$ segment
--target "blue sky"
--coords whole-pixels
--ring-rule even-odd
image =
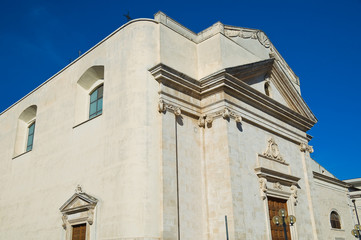
[[[218,21],[230,25],[260,29],[264,31],[281,54],[300,79],[302,95],[305,100],[318,119],[318,123],[308,133],[315,137],[310,143],[314,148],[313,158],[340,179],[345,179],[361,177],[360,165],[361,131],[359,127],[361,116],[360,94],[361,90],[361,77],[359,72],[361,68],[361,0],[329,1],[285,1],[281,0],[267,1],[172,1],[114,1],[110,0],[98,1],[38,1],[6,0],[2,2],[0,18],[0,67],[3,90],[0,96],[0,113],[64,67],[78,56],[78,51],[85,52],[127,21],[123,15],[128,12],[132,18],[153,18],[153,14],[160,10],[195,32],[199,32]]]

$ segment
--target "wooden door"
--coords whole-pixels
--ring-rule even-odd
[[[272,240],[285,240],[284,229],[282,224],[278,225],[278,226],[272,222],[272,218],[277,215],[278,215],[278,211],[282,208],[286,209],[286,216],[288,215],[287,210],[287,205],[286,200],[268,197],[269,216],[270,218],[271,230]],[[288,240],[291,240],[290,228],[288,224],[286,228],[287,232],[287,236]]]
[[[72,240],[86,240],[86,224],[80,224],[78,225],[74,225],[72,231],[73,229],[72,234]]]

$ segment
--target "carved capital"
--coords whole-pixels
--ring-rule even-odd
[[[206,119],[205,121],[206,117],[206,114],[205,116],[204,114],[200,116],[198,120],[198,126],[201,127],[205,127]]]
[[[158,105],[158,110],[160,113],[165,111],[166,109],[165,110],[165,105],[163,100],[159,100]]]
[[[221,117],[225,119],[229,119],[233,118],[237,123],[240,123],[242,121],[242,117],[235,112],[231,110],[227,107],[223,108],[225,109],[216,112],[207,114],[205,119],[207,124],[211,124],[212,123],[214,118],[216,118]]]
[[[213,118],[214,117],[210,116],[207,115],[206,119],[205,119],[207,124],[212,124],[213,120]]]
[[[300,151],[303,152],[307,152],[312,153],[314,152],[313,147],[305,143],[301,143],[300,146]]]
[[[182,112],[180,107],[178,107],[176,106],[165,102],[164,100],[160,99],[158,103],[158,112],[162,113],[163,112],[167,111],[168,110],[172,112],[177,116],[180,116]]]
[[[230,112],[228,108],[224,108],[222,115],[222,116],[224,119],[228,119],[230,116]]]

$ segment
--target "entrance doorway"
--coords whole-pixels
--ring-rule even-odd
[[[285,240],[284,230],[282,224],[277,225],[273,223],[272,218],[277,215],[278,215],[278,211],[283,207],[286,211],[286,216],[288,215],[287,210],[287,202],[286,200],[269,197],[268,198],[269,218],[270,218],[271,230],[272,240]],[[290,228],[288,224],[286,228],[287,230],[287,236],[288,240],[291,240]]]

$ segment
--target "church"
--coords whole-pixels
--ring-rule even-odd
[[[317,123],[316,117],[301,96],[301,82],[263,31],[227,25],[218,22],[197,34],[188,29],[162,12],[157,12],[153,19],[136,19],[126,23],[92,48],[0,114],[0,191],[0,239],[107,240],[282,240],[337,240],[356,239],[351,233],[358,220],[357,212],[361,205],[361,179],[340,181],[309,156],[314,150],[308,143],[312,137],[306,133]]]

